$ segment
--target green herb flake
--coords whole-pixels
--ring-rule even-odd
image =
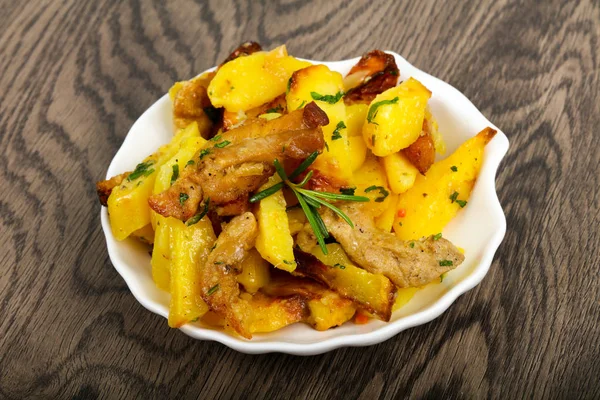
[[[342,129],[346,129],[346,126],[344,122],[343,121],[339,121],[336,126],[335,130],[333,131],[331,139],[334,140],[341,139],[342,137],[340,131]]]
[[[214,264],[217,265],[221,265],[225,263],[222,261],[215,261]]]
[[[290,77],[287,83],[286,93],[287,95],[290,91],[292,83],[292,77]]]
[[[179,202],[181,206],[183,206],[185,202],[189,199],[189,196],[185,193],[180,193],[179,196]]]
[[[210,141],[217,142],[221,140],[222,136],[220,133],[219,135],[217,135],[210,139]]]
[[[283,263],[289,265],[294,265],[295,263],[294,261],[284,260],[283,259]]]
[[[208,212],[210,200],[210,198],[207,198],[204,204],[204,209],[199,213],[190,218],[186,223],[187,227],[195,224],[199,222]]]
[[[376,103],[372,104],[368,111],[367,118],[368,123],[371,123],[377,125],[379,125],[372,120],[376,117],[379,107],[386,105],[397,104],[399,100],[399,97],[395,97],[394,99],[388,100],[383,100]]]
[[[414,248],[415,246],[415,242],[410,242],[409,245],[410,248]]]
[[[178,164],[174,164],[172,167],[172,174],[170,182],[171,187],[179,177],[179,166]]]
[[[449,260],[443,260],[439,261],[439,266],[453,266],[453,261]]]
[[[402,224],[404,223],[400,222],[397,224],[401,227],[404,225]]]
[[[456,203],[462,208],[463,208],[467,205],[467,201],[461,200],[456,200]]]
[[[306,104],[306,100],[303,100],[301,104],[297,107],[297,110],[302,108]]]
[[[364,190],[365,194],[378,189],[381,196],[374,199],[375,202],[382,202],[388,197],[389,193],[383,186],[379,186],[373,185]]]
[[[219,290],[220,286],[219,284],[216,284],[207,291],[207,295],[212,295]]]
[[[211,149],[204,149],[200,152],[199,159],[201,160],[206,156],[211,153]]]
[[[450,169],[454,172],[457,172],[458,170],[458,168],[457,167],[453,165]]]
[[[340,101],[343,96],[344,96],[344,92],[340,90],[337,94],[333,95],[322,95],[316,92],[310,92],[311,96],[313,100],[321,101],[325,102],[329,104],[335,104]]]
[[[345,194],[343,195],[348,195],[353,196],[355,193],[356,187],[343,187],[341,188],[340,189],[340,193]]]
[[[133,172],[128,175],[127,180],[131,182],[132,181],[137,179],[143,176],[149,176],[153,171],[154,173],[154,169],[150,169],[148,168],[154,164],[154,160],[149,160],[149,161],[138,164]]]
[[[342,264],[338,263],[337,263],[333,265],[334,269],[336,267],[343,270],[344,268],[345,270],[346,266]]]
[[[195,162],[194,160],[190,160],[186,163],[185,167],[192,165],[196,164],[195,163]]]
[[[449,198],[453,204],[456,201],[459,194],[458,192],[454,191],[450,196]]]
[[[328,142],[325,142],[325,146],[327,151],[329,152],[330,151],[329,146],[327,143]]]
[[[436,241],[442,238],[442,234],[441,232],[435,235],[433,235],[433,240]]]
[[[223,148],[230,144],[231,144],[231,142],[227,140],[224,141],[216,144],[215,144],[214,148]]]
[[[446,273],[445,273],[441,275],[440,276],[440,282],[441,284],[446,276]]]
[[[271,113],[281,113],[283,111],[283,107],[282,109],[281,105],[276,105],[278,106],[269,109],[265,111],[266,114]]]

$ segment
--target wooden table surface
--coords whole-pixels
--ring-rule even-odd
[[[474,1],[353,2],[330,0],[318,4],[291,0],[261,4],[251,1],[48,1],[20,2],[0,1],[0,182],[0,313],[0,398],[227,398],[389,398],[393,397],[464,398],[600,398],[599,158],[600,92],[600,5],[597,0],[528,2]],[[374,48],[395,50],[418,67],[456,86],[492,121],[508,135],[512,146],[498,173],[497,189],[508,220],[508,232],[483,283],[457,300],[438,320],[401,333],[381,344],[365,348],[345,348],[309,358],[275,354],[253,356],[241,354],[216,343],[196,341],[169,327],[164,319],[146,310],[136,301],[109,261],[100,224],[94,181],[101,179],[132,123],[177,80],[190,77],[223,59],[237,44],[250,38],[268,48],[285,42],[291,54],[306,58],[335,60],[353,57]]]

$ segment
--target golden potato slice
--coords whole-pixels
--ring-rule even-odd
[[[428,100],[431,96],[431,92],[417,80],[410,77],[407,81],[380,94],[371,102],[362,131],[365,141],[374,154],[381,157],[389,155],[409,146],[418,138],[421,132]]]
[[[446,225],[466,204],[482,164],[485,145],[494,137],[496,131],[488,127],[464,143],[451,155],[447,158],[434,164],[425,175],[418,175],[414,184],[411,189],[401,195],[398,204],[398,210],[394,224],[394,231],[399,238],[405,240],[417,239],[441,232]]]

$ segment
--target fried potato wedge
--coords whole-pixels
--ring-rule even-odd
[[[223,107],[230,112],[246,111],[259,106],[275,98],[285,92],[287,83],[293,72],[311,64],[306,61],[302,61],[288,55],[285,46],[281,46],[269,52],[256,52],[247,56],[236,58],[222,65],[208,86],[208,96],[215,107]]]
[[[319,171],[321,175],[332,176],[348,184],[352,181],[352,175],[351,162],[347,139],[346,112],[342,97],[344,88],[342,76],[337,72],[332,71],[324,65],[313,65],[294,72],[290,78],[289,89],[286,96],[287,108],[291,110],[296,110],[313,101],[328,115],[329,123],[322,128],[325,141],[326,150],[317,159],[312,167]]]
[[[427,102],[432,93],[415,78],[410,78],[401,84],[386,91],[374,98],[370,105],[362,131],[365,142],[375,155],[382,157],[389,155],[410,146],[419,136],[422,130]]]
[[[417,239],[441,232],[448,222],[466,205],[482,164],[485,145],[494,137],[496,131],[488,127],[464,143],[451,155],[445,159],[434,164],[425,175],[418,175],[414,184],[411,189],[401,195],[398,204],[398,212],[394,226],[394,230],[398,238],[405,240]]]

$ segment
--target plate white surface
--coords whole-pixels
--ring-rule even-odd
[[[222,330],[209,327],[199,322],[188,324],[180,328],[185,334],[198,339],[218,341],[235,350],[246,353],[280,352],[299,355],[319,354],[342,346],[364,346],[382,342],[408,328],[431,321],[447,309],[457,297],[477,285],[487,273],[494,254],[503,239],[506,229],[506,221],[495,191],[495,174],[501,160],[506,153],[509,145],[507,137],[480,113],[468,99],[452,86],[414,67],[398,54],[387,51],[394,55],[401,74],[400,80],[405,80],[412,76],[422,82],[433,94],[429,103],[447,145],[447,155],[452,153],[460,144],[489,125],[499,132],[486,147],[483,166],[468,204],[443,231],[444,236],[460,247],[465,248],[465,262],[446,276],[442,283],[428,286],[418,292],[408,304],[393,314],[390,323],[374,320],[361,326],[351,322],[324,332],[319,332],[304,324],[299,323],[269,334],[254,334],[252,341],[236,337]],[[152,279],[149,253],[146,248],[133,240],[117,241],[112,235],[106,208],[101,209],[101,220],[111,261],[137,300],[147,309],[166,318],[168,314],[169,294],[158,289]],[[173,130],[171,100],[165,95],[149,108],[133,125],[107,171],[107,178],[135,168],[137,163],[172,138]],[[334,62],[309,61],[323,64],[345,75],[360,58]]]

